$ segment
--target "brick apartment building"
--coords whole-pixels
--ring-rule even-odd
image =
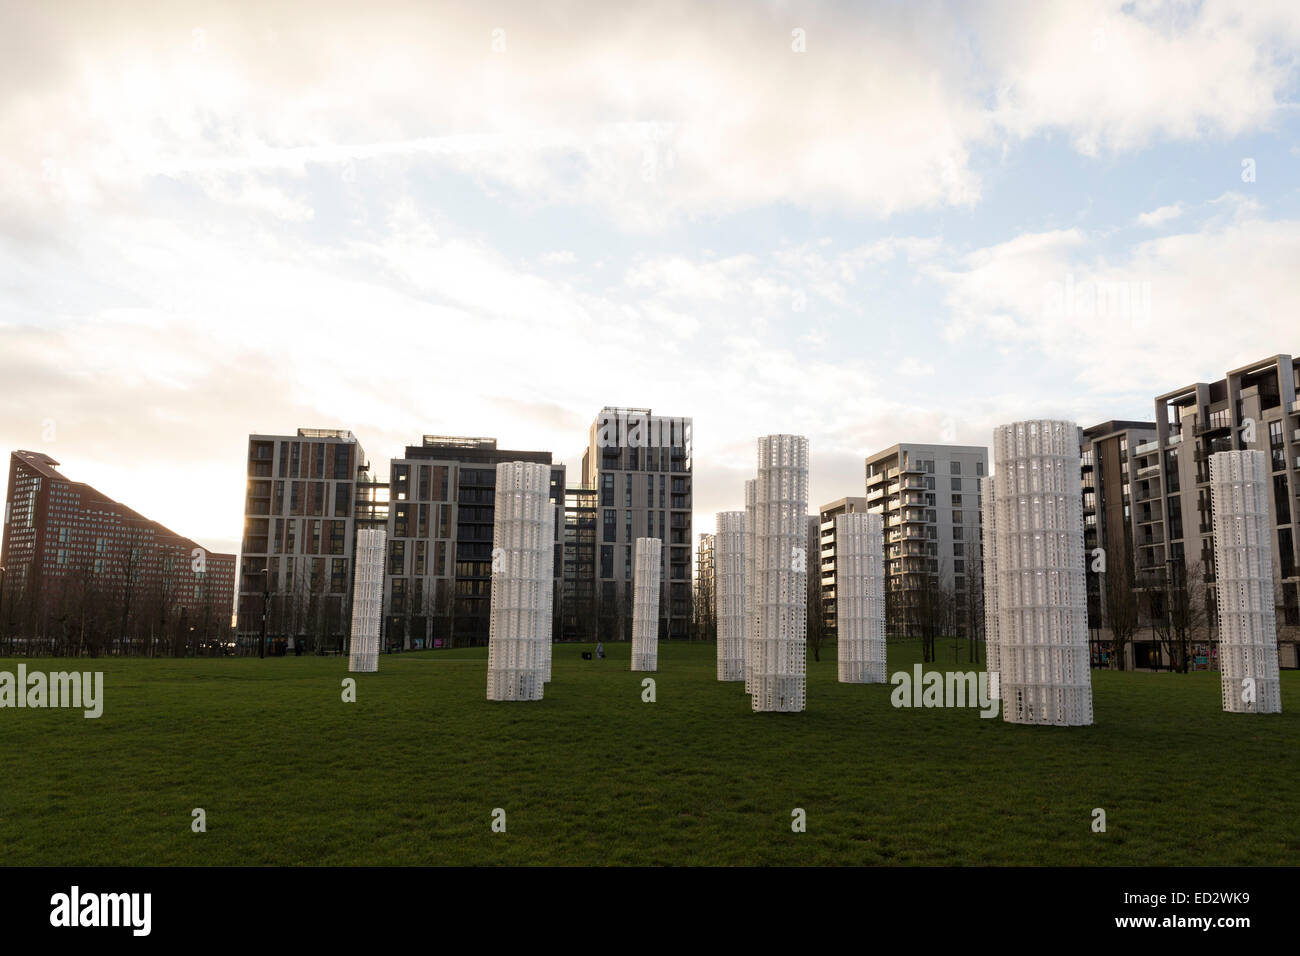
[[[0,567],[4,567],[0,619],[0,636],[18,633],[61,651],[120,652],[127,649],[150,653],[169,643],[208,644],[227,639],[234,593],[236,556],[213,552],[82,483],[60,474],[57,460],[40,452],[21,450],[11,453]]]

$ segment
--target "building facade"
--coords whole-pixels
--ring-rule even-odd
[[[1283,667],[1296,667],[1295,629],[1300,626],[1300,527],[1296,522],[1300,491],[1300,361],[1281,353],[1230,371],[1213,383],[1194,383],[1155,398],[1156,440],[1139,447],[1139,475],[1147,474],[1152,496],[1142,514],[1150,531],[1149,543],[1139,545],[1138,582],[1156,593],[1170,588],[1171,575],[1175,592],[1195,588],[1191,601],[1207,606],[1207,632],[1214,627],[1214,543],[1209,470],[1209,457],[1219,451],[1260,450],[1268,456],[1271,488],[1272,536],[1278,626],[1286,632],[1278,644]],[[1213,644],[1209,632],[1192,647],[1193,667],[1213,667]]]
[[[487,644],[490,619],[493,535],[497,465],[504,462],[530,462],[551,465],[550,498],[557,515],[554,541],[555,585],[563,579],[564,467],[552,465],[551,452],[499,449],[495,438],[427,435],[419,446],[408,446],[402,458],[390,461],[388,523],[388,551],[385,581],[386,640],[403,649]]]
[[[957,631],[964,634],[979,602],[977,589],[981,542],[981,500],[980,481],[988,472],[988,451],[986,447],[900,443],[869,456],[865,461],[867,509],[883,517],[885,542],[886,599],[892,630],[910,632],[909,618],[924,606],[933,606],[930,597],[935,587],[951,593],[955,606]]]
[[[1088,614],[1092,645],[1092,661],[1095,666],[1107,666],[1112,649],[1104,633],[1107,626],[1107,574],[1119,574],[1118,587],[1132,580],[1140,550],[1151,548],[1154,538],[1149,518],[1154,483],[1158,484],[1158,474],[1153,478],[1149,466],[1139,466],[1136,450],[1156,439],[1155,422],[1111,420],[1081,430],[1081,458],[1080,462]]]
[[[836,635],[835,517],[841,514],[867,512],[867,502],[865,497],[845,497],[821,506],[818,521],[818,535],[817,548],[810,552],[810,562],[815,558],[817,579],[821,597],[821,610],[827,637],[834,639]]]
[[[375,521],[374,484],[364,452],[356,437],[348,430],[301,428],[293,435],[250,434],[248,442],[245,514],[240,560],[237,630],[239,643],[256,648],[264,629],[271,652],[293,651],[300,642],[308,650],[343,650],[350,625],[350,601],[357,519]]]
[[[0,617],[0,639],[18,632],[44,649],[128,652],[134,648],[150,653],[165,645],[215,648],[215,642],[227,640],[234,595],[236,558],[231,554],[212,552],[83,483],[73,481],[57,471],[58,461],[41,452],[20,450],[11,453],[0,566],[4,568]]]
[[[596,599],[602,620],[610,623],[609,632],[630,640],[633,597],[633,548],[637,537],[654,537],[663,541],[661,568],[664,591],[659,604],[661,636],[680,640],[689,637],[692,617],[692,423],[690,418],[656,416],[648,409],[605,407],[592,424],[582,466],[582,485],[597,490],[599,514]]]

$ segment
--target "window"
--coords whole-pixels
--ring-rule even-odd
[[[976,475],[982,477],[985,472],[985,467],[983,462],[976,462]]]
[[[612,542],[616,540],[616,511],[613,509],[605,509],[603,513],[603,541]]]
[[[953,494],[951,497],[951,504],[953,508],[960,508],[962,505],[962,496],[959,494]]]
[[[601,505],[606,506],[613,506],[614,484],[614,474],[606,472],[601,475]]]
[[[952,461],[950,464],[950,473],[953,475],[961,475],[961,463],[958,461]]]
[[[951,479],[951,491],[961,491],[962,487],[962,479],[955,477]]]
[[[953,540],[962,540],[964,537],[964,530],[958,523],[953,529]]]

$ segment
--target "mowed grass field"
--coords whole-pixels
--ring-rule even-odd
[[[1216,674],[1093,673],[1096,725],[1088,728],[1023,727],[980,717],[977,709],[901,709],[890,705],[891,686],[837,684],[833,648],[808,666],[808,710],[801,714],[753,714],[742,685],[716,681],[713,645],[661,644],[655,703],[642,703],[642,674],[628,672],[629,644],[609,644],[605,661],[581,661],[578,646],[556,645],[551,685],[541,703],[494,703],[484,700],[486,650],[409,653],[382,657],[378,674],[357,675],[357,703],[340,700],[347,658],[148,660],[23,660],[29,670],[103,670],[105,711],[97,721],[72,710],[0,710],[0,863],[5,865],[742,864],[799,865],[876,864],[1293,864],[1300,853],[1300,672],[1284,672],[1282,715],[1223,715]],[[918,645],[890,644],[891,673],[919,661]],[[937,670],[967,670],[943,647]],[[206,810],[207,833],[191,832],[193,808]],[[792,809],[807,813],[807,832],[791,832]],[[506,833],[491,832],[493,809],[506,810]],[[1093,808],[1106,810],[1107,832],[1092,832]],[[17,660],[0,660],[0,670],[16,671]]]

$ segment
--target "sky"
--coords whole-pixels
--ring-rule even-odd
[[[2,0],[0,42],[0,448],[46,451],[65,472],[218,552],[239,550],[248,434],[351,428],[378,469],[425,433],[495,436],[502,447],[551,450],[577,483],[589,425],[606,403],[694,418],[695,531],[712,531],[715,511],[741,508],[759,434],[794,432],[810,437],[810,507],[864,491],[863,457],[900,441],[988,445],[995,424],[1031,418],[1151,420],[1156,395],[1300,345],[1300,125],[1297,111],[1300,6],[1290,0],[1239,2],[472,3],[24,3]]]

